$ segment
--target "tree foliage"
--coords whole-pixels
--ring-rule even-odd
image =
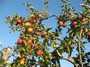
[[[44,3],[46,11],[36,10],[36,9],[32,7],[32,5],[27,3],[26,5],[30,10],[31,11],[29,16],[28,17],[28,18],[23,17],[18,15],[18,14],[14,16],[8,16],[7,18],[7,22],[10,26],[10,27],[14,32],[16,31],[20,32],[20,35],[16,42],[16,45],[11,54],[9,54],[12,49],[6,48],[5,49],[1,51],[1,57],[3,58],[0,58],[1,59],[0,64],[2,66],[8,65],[10,67],[35,67],[39,65],[41,66],[39,67],[49,67],[47,66],[54,67],[60,67],[60,60],[62,59],[67,61],[73,64],[74,66],[75,67],[86,67],[86,65],[85,65],[87,61],[86,59],[85,44],[89,42],[90,42],[90,14],[89,16],[90,11],[90,7],[89,5],[90,1],[88,0],[83,1],[83,2],[81,5],[83,10],[81,11],[83,12],[77,12],[71,5],[69,0],[61,0],[62,5],[61,8],[61,12],[59,15],[55,15],[49,16],[49,12],[47,11],[48,5],[48,0],[44,0]],[[52,17],[55,17],[57,21],[57,26],[53,31],[51,27],[48,27],[45,25],[43,23],[44,20],[47,20]],[[59,37],[64,35],[61,33],[64,28],[68,29],[67,34],[68,35],[63,38]],[[7,61],[9,57],[12,57],[10,56],[16,57],[15,58],[12,63],[8,63]],[[64,56],[65,52],[68,56],[66,57]],[[77,54],[74,53],[74,49],[76,53],[77,51]],[[54,49],[51,51],[50,49]],[[75,55],[75,56],[72,55],[76,54]],[[50,48],[49,50],[49,46]],[[5,56],[7,57],[4,57]]]

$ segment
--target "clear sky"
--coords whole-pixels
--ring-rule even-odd
[[[23,4],[27,1],[31,2],[35,8],[39,9],[42,8],[43,4],[41,2],[44,0],[0,0],[0,44],[2,44],[2,46],[0,46],[1,48],[0,49],[2,49],[2,48],[15,45],[15,42],[19,35],[18,31],[17,33],[8,33],[10,32],[10,28],[9,28],[8,24],[5,23],[6,19],[5,18],[10,15],[15,15],[13,14],[17,13],[22,16],[27,16],[28,14],[28,10],[27,12],[25,5]],[[59,12],[57,4],[58,4],[57,0],[49,0],[49,13],[52,14],[58,14]],[[71,3],[74,8],[78,11],[82,10],[81,9],[80,5],[81,1],[82,0],[71,0],[72,2]],[[62,60],[62,67],[73,67],[72,64],[68,64],[68,62]],[[49,22],[53,25],[50,26],[54,27],[55,23],[54,25],[55,19],[54,21],[52,17],[48,22]]]

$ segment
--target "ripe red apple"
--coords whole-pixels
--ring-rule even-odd
[[[36,23],[37,21],[37,17],[35,15],[31,15],[30,20],[29,18],[30,23]]]
[[[22,25],[23,21],[23,20],[24,19],[20,18],[16,20],[16,25]]]
[[[42,56],[44,54],[43,50],[37,50],[36,54],[39,56]]]
[[[72,21],[71,25],[74,29],[75,28],[77,27],[77,23],[78,23],[75,19],[74,21]]]
[[[24,44],[24,40],[20,38],[19,38],[16,43],[19,45],[23,45]]]

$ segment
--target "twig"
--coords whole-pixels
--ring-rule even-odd
[[[46,20],[53,17],[59,18],[55,15],[51,15],[51,16],[41,19],[40,21]]]
[[[68,58],[63,57],[56,48],[56,51],[58,55],[60,58],[61,59],[65,60],[73,64],[74,66],[75,67],[76,67],[76,64]]]
[[[79,40],[78,45],[79,56],[80,62],[81,67],[83,67],[82,57],[81,52],[81,36],[77,36]]]
[[[81,6],[85,7],[90,8],[90,6],[83,3],[79,5],[81,5]]]

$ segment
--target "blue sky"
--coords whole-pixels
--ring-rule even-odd
[[[34,7],[38,9],[43,8],[42,6],[44,5],[41,3],[43,0],[0,0],[0,42],[2,45],[1,47],[0,45],[1,49],[0,47],[1,50],[2,48],[15,45],[15,42],[19,35],[19,33],[18,32],[14,33],[12,33],[14,32],[10,33],[10,29],[8,25],[9,24],[4,23],[6,22],[6,19],[5,18],[10,15],[15,15],[13,14],[17,13],[22,16],[27,16],[28,14],[28,10],[27,12],[25,5],[23,4],[27,1],[31,2],[34,6]],[[55,1],[57,0],[49,0],[49,13],[52,14],[58,14],[59,12],[57,4],[59,4],[59,3]],[[78,11],[82,10],[81,9],[80,5],[81,1],[82,0],[71,0],[72,6]],[[62,67],[73,67],[72,64],[68,64],[68,62],[62,60]],[[50,26],[54,27],[55,26],[54,22],[56,21],[52,19],[54,18],[52,18],[46,22],[51,22],[49,23],[53,25]],[[89,51],[89,48],[88,49]]]

